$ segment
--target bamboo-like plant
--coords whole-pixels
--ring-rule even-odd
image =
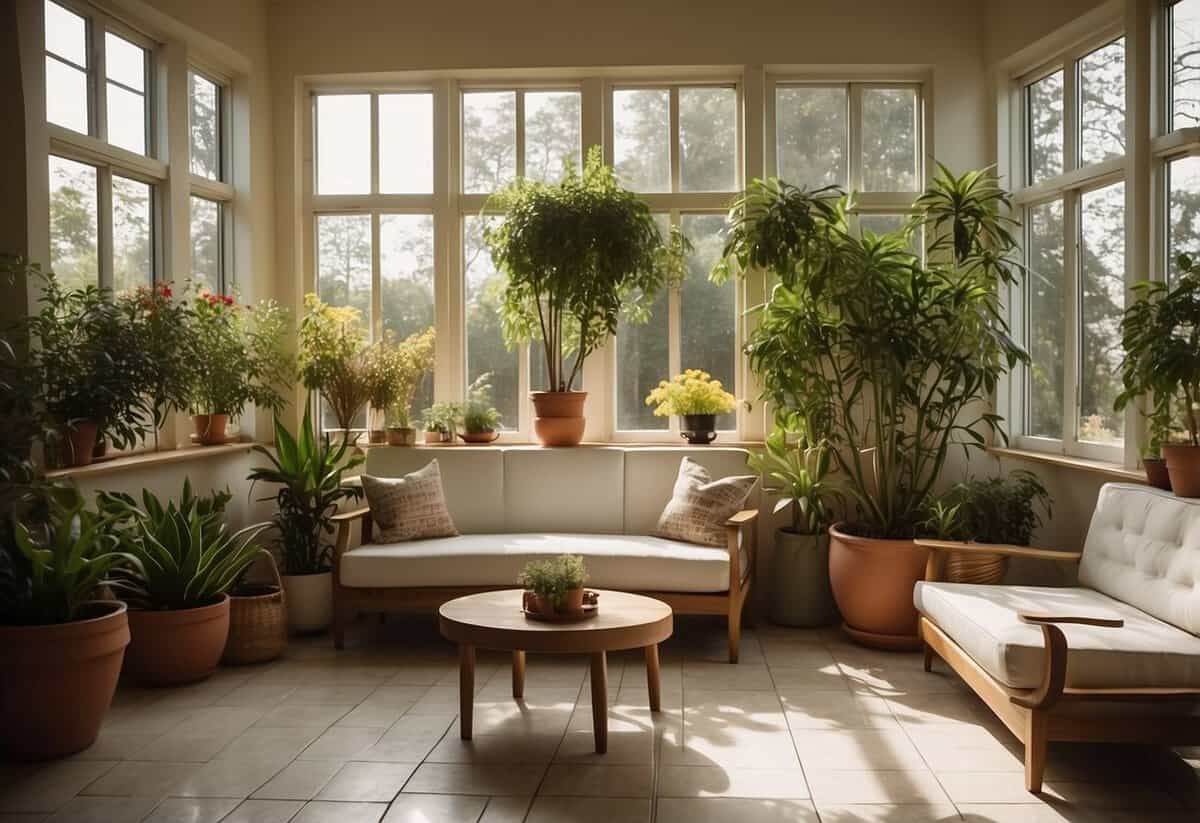
[[[879,235],[852,233],[846,219],[847,201],[838,189],[804,190],[777,180],[755,181],[731,208],[725,259],[713,272],[716,279],[751,268],[766,269],[779,278],[768,302],[761,308],[746,347],[750,364],[763,378],[763,395],[782,416],[797,415],[808,421],[814,440],[826,439],[857,511],[848,527],[864,537],[912,538],[926,517],[935,487],[951,448],[983,448],[989,432],[1002,438],[1001,418],[985,408],[1003,373],[1028,356],[1010,337],[999,307],[999,285],[1014,282],[1022,267],[1012,257],[1017,245],[1008,216],[1009,199],[991,168],[955,176],[941,165],[929,189],[914,203],[915,215],[906,230]],[[926,264],[910,250],[910,237],[921,229],[929,240]]]
[[[832,523],[830,502],[840,497],[829,478],[832,462],[831,450],[825,441],[812,443],[804,432],[799,432],[794,440],[789,440],[789,432],[781,425],[766,437],[763,451],[751,453],[747,461],[749,468],[762,476],[764,489],[780,497],[773,511],[778,513],[786,508],[791,508],[791,524],[788,531],[796,534],[819,535]]]

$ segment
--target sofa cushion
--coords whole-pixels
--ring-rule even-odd
[[[626,590],[685,592],[723,592],[728,590],[729,566],[727,551],[651,537],[602,534],[543,534],[513,533],[465,535],[449,538],[390,544],[369,544],[351,550],[341,557],[340,584],[351,587],[517,586],[518,576],[527,561],[567,553],[584,555],[589,576],[587,586]]]
[[[360,477],[376,529],[375,539],[384,542],[398,542],[426,538],[436,538],[456,536],[458,532],[447,510],[437,460],[433,459],[423,468],[398,478],[379,478],[365,474]]]
[[[624,452],[619,448],[596,447],[557,449],[529,448],[512,448],[504,450],[504,517],[494,522],[489,530],[510,532],[622,533],[623,529],[623,474]]]
[[[502,531],[504,520],[503,471],[504,451],[494,446],[457,446],[452,448],[428,449],[388,447],[368,448],[364,473],[379,477],[399,477],[422,468],[436,455],[438,461],[447,508],[459,532],[464,534]]]
[[[629,534],[652,534],[665,507],[672,497],[673,488],[678,475],[681,456],[685,456],[707,469],[713,478],[748,474],[746,462],[748,454],[744,449],[712,446],[691,448],[673,447],[626,448],[624,478],[625,493],[624,508],[624,531]],[[745,508],[758,508],[757,485],[745,504]]]
[[[1069,648],[1066,686],[1082,688],[1163,687],[1200,687],[1200,639],[1133,607],[1091,589],[1024,586],[999,586],[919,582],[913,592],[916,608],[941,629],[990,675],[1011,688],[1036,688],[1040,683],[1044,652],[1041,628],[1020,622],[1017,614],[1024,612],[1117,616],[1126,622],[1120,629],[1061,624]]]
[[[1179,498],[1168,492],[1142,486],[1123,484],[1107,484],[1101,489],[1088,532],[1079,569],[1080,584],[1109,595],[1189,632],[1200,635],[1200,500]]]
[[[652,534],[663,538],[719,547],[727,542],[725,522],[741,508],[757,481],[757,477],[748,475],[729,477],[713,480],[707,469],[685,456],[681,460],[671,500],[666,505]]]

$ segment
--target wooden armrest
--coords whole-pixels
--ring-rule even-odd
[[[350,510],[336,513],[331,517],[331,521],[335,523],[348,523],[369,516],[370,512],[370,508],[366,506]]]
[[[1119,628],[1124,626],[1124,619],[1117,617],[1106,617],[1098,615],[1061,615],[1042,613],[1022,613],[1018,615],[1019,620],[1026,623],[1036,625],[1061,624],[1074,624],[1101,627]]]
[[[738,512],[731,516],[724,524],[729,527],[740,527],[751,523],[757,519],[759,513],[757,509],[746,509]]]
[[[994,544],[926,539],[919,539],[914,541],[917,546],[929,549],[935,552],[950,552],[996,554],[1005,556],[1044,560],[1071,561],[1078,562],[1082,556],[1081,552],[1055,550],[1005,544]]]

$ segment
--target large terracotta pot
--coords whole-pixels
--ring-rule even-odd
[[[282,580],[288,605],[287,609],[288,625],[290,630],[295,633],[313,633],[325,630],[332,623],[332,572],[326,571],[320,573],[304,575],[283,575]]]
[[[535,409],[534,431],[543,446],[576,446],[582,441],[586,423],[583,413],[587,392],[567,391],[569,392],[530,392]]]
[[[844,629],[857,642],[875,648],[895,650],[911,650],[921,647],[918,633],[918,615],[913,602],[913,590],[916,582],[924,578],[928,550],[917,547],[912,540],[889,540],[858,537],[844,532],[840,523],[830,527],[830,581],[835,600],[844,620]]]
[[[71,427],[67,427],[63,432],[64,438],[62,459],[67,467],[78,467],[90,465],[94,459],[98,436],[98,424],[94,421],[82,420],[77,422]]]
[[[1152,458],[1148,457],[1143,459],[1143,464],[1149,485],[1162,490],[1169,491],[1173,490],[1170,477],[1165,460],[1161,458]]]
[[[199,442],[205,445],[216,445],[228,442],[226,433],[228,422],[228,415],[222,414],[212,414],[204,415],[192,415],[196,438]]]
[[[0,746],[0,759],[24,760],[57,757],[85,749],[95,741],[116,688],[130,634],[125,603],[106,601],[84,604],[81,619],[58,625],[0,627]]]
[[[771,591],[770,614],[771,621],[780,625],[802,627],[816,627],[827,626],[836,622],[837,612],[831,591],[829,575],[829,534],[802,534],[781,528],[775,532],[775,548],[771,570]]]
[[[1171,488],[1177,497],[1192,498],[1200,497],[1200,447],[1187,444],[1164,444],[1162,448]]]
[[[129,612],[131,640],[126,656],[124,672],[132,678],[146,685],[161,686],[195,682],[208,677],[218,666],[228,638],[230,619],[230,599],[223,593],[219,601],[199,608],[172,610],[133,610]]]

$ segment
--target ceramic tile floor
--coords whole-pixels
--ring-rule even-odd
[[[721,622],[683,618],[663,652],[663,712],[649,713],[641,655],[610,656],[610,752],[593,754],[586,659],[530,656],[525,701],[512,701],[506,655],[480,653],[473,742],[458,739],[456,656],[428,618],[359,623],[350,648],[339,654],[324,637],[295,641],[283,659],[264,666],[224,669],[202,684],[162,691],[122,685],[98,743],[75,757],[39,765],[0,765],[0,823],[71,821],[78,823],[443,823],[646,823],[759,823],[953,820],[1046,823],[1053,821],[1194,821],[1200,818],[1200,750],[1056,745],[1050,756],[1046,795],[1039,799],[1024,792],[1020,749],[984,708],[943,666],[934,675],[921,672],[920,656],[871,652],[849,644],[835,631],[798,631],[763,625],[746,633],[740,665],[724,664],[724,630]]]

